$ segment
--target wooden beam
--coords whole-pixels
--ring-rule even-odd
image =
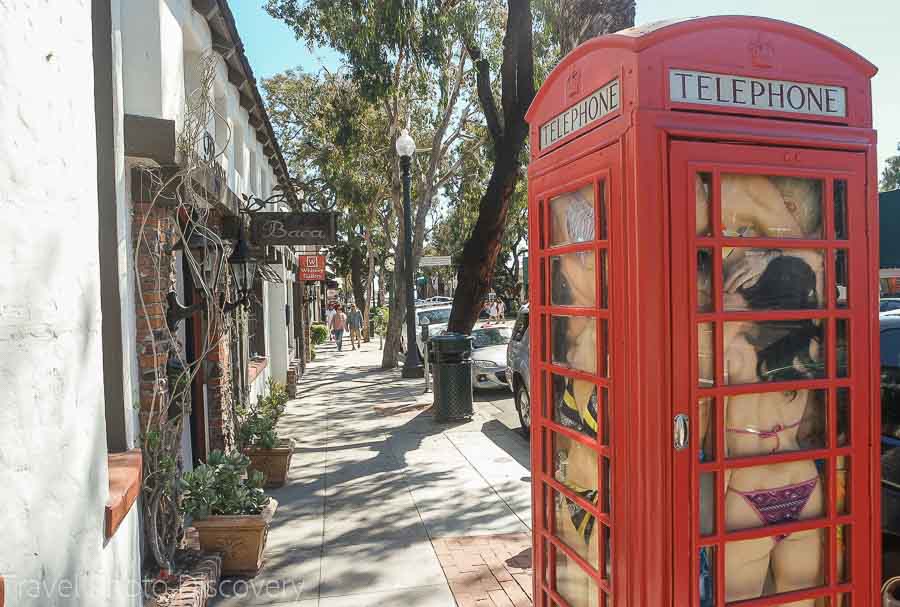
[[[174,121],[154,118],[131,114],[126,114],[124,118],[124,134],[125,156],[143,158],[152,160],[161,165],[171,165],[176,163],[176,134]]]
[[[230,62],[227,63],[228,78],[229,82],[240,90],[247,81],[247,79],[243,72],[233,68]]]
[[[210,27],[212,42],[212,46],[213,50],[220,54],[226,62],[233,56],[236,51],[236,46],[225,36],[221,34],[214,28]]]
[[[208,21],[212,19],[220,10],[218,0],[192,0],[192,7]]]

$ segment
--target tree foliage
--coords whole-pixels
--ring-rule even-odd
[[[900,154],[887,158],[885,168],[883,169],[880,185],[880,191],[891,191],[900,188]],[[898,151],[900,151],[900,145],[898,145]]]
[[[618,31],[633,26],[636,12],[636,0],[535,0],[535,10],[543,13],[543,17],[551,35],[557,46],[560,59],[582,43],[594,37]]]

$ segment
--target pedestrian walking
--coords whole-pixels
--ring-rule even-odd
[[[490,321],[496,321],[498,318],[498,308],[496,300],[490,302],[488,306],[489,318]]]
[[[361,348],[361,330],[363,323],[363,317],[361,312],[354,303],[351,303],[347,321],[350,337],[351,345],[353,350],[357,349],[357,347]]]
[[[328,328],[329,334],[329,341],[334,341],[333,319],[335,312],[335,304],[329,302],[326,312],[326,324]]]
[[[498,298],[495,305],[496,307],[496,312],[498,320],[503,321],[505,320],[505,304],[502,299]]]
[[[338,351],[342,351],[342,345],[343,335],[347,325],[347,315],[343,312],[342,307],[338,304],[335,308],[335,312],[332,318],[332,328]]]

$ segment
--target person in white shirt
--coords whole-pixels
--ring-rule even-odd
[[[328,304],[326,312],[326,324],[328,328],[329,332],[329,341],[334,341],[333,319],[335,314],[335,308],[334,304]]]

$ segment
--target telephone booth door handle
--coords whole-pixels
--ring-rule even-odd
[[[685,449],[689,446],[689,419],[687,415],[683,414],[679,414],[674,417],[673,438],[674,447],[676,451],[681,451]]]

